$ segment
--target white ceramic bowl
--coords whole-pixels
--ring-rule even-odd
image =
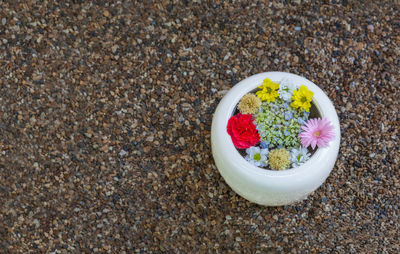
[[[325,93],[317,86],[310,81],[300,76],[293,74],[281,72],[266,72],[249,77],[235,85],[224,97],[220,102],[214,114],[212,122],[211,139],[213,156],[217,167],[221,175],[232,189],[241,196],[250,201],[261,205],[272,206],[286,205],[304,199],[312,192],[321,186],[330,173],[334,166],[338,154],[340,142],[340,128],[338,116],[332,103]],[[296,86],[305,85],[310,90],[314,92],[313,102],[322,117],[325,117],[330,120],[334,127],[335,137],[329,144],[328,148],[318,148],[316,151],[306,163],[298,167],[281,171],[268,170],[254,166],[246,161],[239,153],[234,146],[230,136],[227,132],[227,124],[229,119],[232,115],[238,102],[244,95],[260,86],[265,78],[269,78],[275,82],[279,82],[284,78],[290,79]]]

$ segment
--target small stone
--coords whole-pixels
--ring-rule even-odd
[[[108,10],[105,10],[103,13],[103,14],[105,17],[109,17],[110,14]]]
[[[185,144],[185,140],[182,136],[181,138],[180,136],[179,141],[183,147]]]
[[[265,43],[261,42],[257,42],[257,47],[259,48],[263,48],[265,45]]]
[[[1,21],[3,26],[7,25],[6,24],[6,20],[7,22],[6,18],[2,18],[2,20]]]
[[[35,227],[38,228],[40,225],[40,223],[38,219],[34,219],[33,222],[34,225],[35,223]]]
[[[118,45],[113,45],[111,48],[112,52],[115,53],[119,47]]]
[[[227,90],[222,90],[217,92],[218,96],[223,96],[229,91]]]
[[[108,151],[109,148],[108,145],[105,145],[101,147],[100,150],[104,152]]]
[[[126,151],[122,149],[119,153],[119,156],[123,156],[127,154],[127,152]]]
[[[370,153],[369,156],[370,158],[374,158],[375,157],[375,153]]]
[[[225,56],[224,59],[224,61],[227,61],[231,55],[229,51]]]
[[[370,31],[368,32],[372,32],[370,33],[374,32],[374,26],[371,24],[367,26],[367,29]]]
[[[298,31],[296,32],[301,31],[301,27],[297,26],[296,28],[295,26],[295,31]]]
[[[327,204],[323,206],[323,210],[327,212],[328,212],[332,209],[331,208],[329,204]]]
[[[177,37],[175,34],[171,40],[172,43],[175,43],[178,37]]]

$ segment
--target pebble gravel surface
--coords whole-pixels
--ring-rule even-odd
[[[400,225],[400,5],[399,1],[238,1],[206,0],[180,1],[49,1],[0,1],[0,253],[400,253]],[[325,184],[303,201],[283,207],[263,207],[249,202],[234,193],[218,173],[211,155],[210,130],[213,112],[226,91],[246,77],[265,71],[286,71],[304,76],[320,86],[333,101],[341,122],[342,140],[337,162]]]

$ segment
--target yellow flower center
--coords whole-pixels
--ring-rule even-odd
[[[262,158],[261,157],[260,153],[256,153],[258,154],[255,154],[253,158],[254,158],[254,160],[258,161]]]
[[[301,102],[305,103],[306,101],[307,103],[307,98],[306,97],[302,97],[301,100]]]
[[[272,89],[269,87],[267,87],[267,92],[270,93],[272,92]]]
[[[312,134],[316,137],[319,137],[320,135],[320,131],[317,131]]]

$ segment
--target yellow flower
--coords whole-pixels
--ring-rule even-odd
[[[309,108],[311,107],[311,101],[314,93],[307,88],[306,86],[302,85],[301,86],[299,90],[294,90],[293,92],[293,96],[290,98],[294,101],[290,104],[291,107],[296,108],[304,109],[305,111],[309,112]]]
[[[261,105],[261,100],[253,94],[250,94],[250,93],[243,96],[238,105],[238,107],[239,111],[243,114],[256,114]]]
[[[270,165],[272,169],[278,170],[282,170],[287,168],[289,166],[290,162],[290,155],[288,151],[286,149],[283,148],[279,149],[275,149],[269,152],[269,165]]]
[[[275,83],[271,80],[267,78],[263,80],[262,86],[257,87],[261,89],[261,90],[256,92],[256,95],[263,101],[274,102],[277,97],[279,97],[277,90],[279,87],[279,83]]]

